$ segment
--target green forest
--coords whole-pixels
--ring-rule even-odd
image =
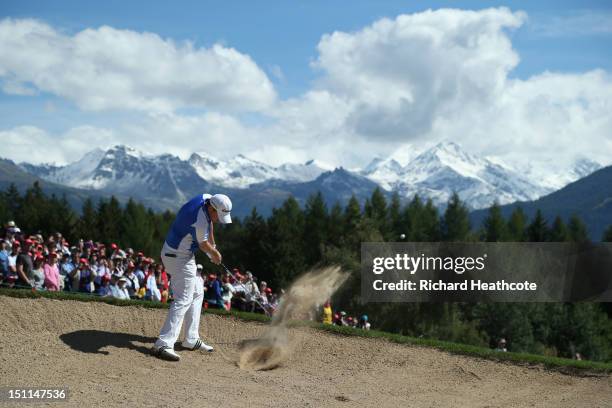
[[[286,287],[300,274],[317,265],[338,264],[351,273],[351,278],[332,299],[333,309],[346,311],[353,315],[367,313],[374,328],[416,337],[432,338],[493,348],[500,337],[506,338],[509,351],[534,353],[572,358],[577,353],[591,360],[612,362],[612,308],[610,304],[584,303],[386,303],[360,304],[360,242],[399,241],[402,233],[406,242],[448,241],[579,242],[588,240],[587,228],[576,215],[565,221],[559,217],[549,223],[539,212],[530,220],[518,207],[507,220],[502,216],[498,204],[493,204],[483,225],[470,225],[468,209],[455,193],[442,213],[430,202],[416,196],[404,204],[396,194],[389,199],[377,188],[363,204],[353,197],[344,207],[338,203],[329,208],[320,193],[311,196],[302,208],[291,196],[266,219],[255,208],[243,219],[234,218],[233,224],[215,227],[215,239],[227,265],[249,270],[261,280],[266,280],[274,290]],[[59,231],[71,242],[82,238],[134,248],[157,258],[166,233],[174,218],[173,212],[156,213],[131,200],[122,206],[115,197],[97,202],[86,200],[80,212],[73,211],[65,198],[45,195],[37,183],[22,194],[13,185],[0,193],[0,221],[14,220],[22,230],[31,233],[40,232],[44,235]],[[607,228],[602,240],[612,243],[612,226]],[[202,256],[199,260],[210,271],[219,271]]]

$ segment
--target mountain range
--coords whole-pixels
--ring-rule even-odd
[[[0,159],[0,189],[14,182],[22,191],[38,179],[46,192],[66,196],[71,205],[78,210],[86,198],[98,199],[113,194],[124,203],[130,196],[155,210],[176,210],[184,200],[204,192],[224,192],[232,197],[236,216],[245,216],[254,206],[262,215],[267,215],[290,195],[303,205],[311,194],[321,192],[329,205],[337,202],[346,203],[353,194],[362,203],[380,186],[388,197],[395,190],[405,202],[417,194],[432,199],[442,210],[453,191],[457,191],[471,209],[472,225],[479,226],[486,215],[486,208],[496,201],[501,204],[504,215],[509,215],[516,206],[521,206],[530,217],[539,207],[550,222],[558,214],[566,219],[573,214],[579,215],[585,222],[593,239],[599,240],[603,231],[612,221],[612,166],[604,168],[589,160],[579,160],[564,173],[528,180],[529,171],[520,172],[483,157],[469,154],[454,143],[441,143],[420,152],[412,150],[404,151],[401,157],[377,158],[362,169],[331,168],[314,160],[299,164],[289,164],[273,167],[240,155],[230,160],[223,161],[202,153],[194,153],[186,160],[167,154],[157,156],[144,154],[126,146],[115,146],[107,150],[94,149],[79,160],[65,166],[49,165],[16,164],[7,159]],[[566,182],[560,190],[553,187]]]
[[[302,203],[311,192],[322,191],[328,203],[344,202],[353,194],[364,200],[377,185],[388,193],[397,192],[402,198],[409,199],[416,194],[431,199],[438,207],[444,207],[453,192],[457,191],[464,202],[472,209],[486,208],[496,200],[501,204],[523,201],[534,200],[554,190],[549,180],[546,185],[529,179],[522,172],[467,152],[454,142],[442,142],[420,152],[410,148],[404,153],[404,165],[394,158],[377,158],[362,169],[332,168],[314,160],[299,164],[289,163],[276,167],[239,155],[228,160],[220,160],[205,153],[193,153],[186,161],[170,154],[148,155],[124,145],[115,146],[107,150],[95,149],[86,154],[79,160],[64,166],[22,163],[18,164],[25,172],[52,183],[109,194],[133,197],[156,209],[175,209],[186,199],[204,191],[226,191],[249,208],[256,206],[265,214],[291,193]],[[582,160],[568,170],[563,176],[567,183],[583,177],[602,166],[596,163]]]

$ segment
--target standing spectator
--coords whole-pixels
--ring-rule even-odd
[[[34,258],[33,266],[31,276],[32,287],[37,290],[44,290],[45,275],[44,272],[44,258],[43,254],[37,253]]]
[[[113,275],[111,283],[111,296],[118,299],[126,300],[130,300],[129,294],[126,287],[125,287],[127,280],[124,276]]]
[[[95,271],[96,275],[95,281],[98,288],[103,285],[103,279],[108,278],[110,283],[111,270],[109,267],[109,261],[102,255],[100,259],[99,259],[97,267]]]
[[[331,304],[329,300],[327,300],[324,305],[323,308],[322,324],[332,324],[333,310],[332,312]]]
[[[95,292],[95,283],[94,285],[95,277],[95,272],[92,270],[88,261],[86,258],[81,258],[79,262],[79,268],[78,266],[79,276],[79,291],[86,293],[91,293]]]
[[[157,284],[162,296],[162,303],[166,303],[169,297],[169,280],[168,275],[163,264],[158,265],[159,274],[156,274],[156,278]]]
[[[123,258],[120,254],[113,256],[111,259],[113,260],[114,266],[113,274],[116,274],[120,276],[123,276],[127,265],[124,265]]]
[[[347,326],[348,324],[346,315],[347,315],[345,311],[341,311],[340,314],[339,324],[337,325],[343,326]]]
[[[208,296],[207,297],[208,303],[212,304],[221,309],[225,309],[225,305],[223,299],[221,282],[217,278],[216,274],[209,274],[206,286],[207,290],[206,292]]]
[[[24,246],[21,251],[17,256],[16,261],[16,271],[19,279],[18,284],[26,286],[33,287],[34,285],[32,281],[33,277],[32,274],[33,266],[33,259],[31,255],[31,251],[33,246],[33,242],[29,239],[24,240]]]
[[[44,285],[47,290],[52,291],[57,291],[61,290],[63,286],[57,263],[57,253],[53,252],[49,255],[48,262],[44,264]]]
[[[139,281],[135,273],[135,266],[133,262],[129,261],[126,272],[125,272],[124,276],[127,280],[126,287],[131,298],[135,297],[138,292],[140,288]]]
[[[233,307],[238,309],[242,311],[246,310],[246,290],[243,284],[244,277],[240,273],[236,267],[234,270],[234,274],[231,279],[232,281],[232,285],[234,290],[232,299]]]
[[[54,241],[55,245],[55,251],[58,252],[62,252],[63,248],[63,237],[61,233],[60,232],[56,232],[52,237]]]
[[[10,221],[6,224],[5,229],[5,234],[4,239],[8,242],[8,246],[11,247],[16,240],[15,237],[17,228],[14,221]]]
[[[149,262],[145,262],[143,259],[142,262],[137,262],[133,260],[128,261],[136,265],[136,268],[134,273],[138,279],[139,284],[140,288],[145,286],[145,279],[148,274],[150,265]]]
[[[233,295],[235,291],[234,287],[230,282],[229,276],[225,275],[222,280],[223,294],[222,293],[223,302],[227,311],[231,311],[231,303]]]
[[[363,314],[365,315],[362,315],[359,321],[358,327],[364,330],[370,330],[371,326],[368,316],[368,315]]]
[[[61,262],[59,268],[61,276],[64,282],[64,288],[67,290],[71,290],[72,284],[70,276],[73,271],[76,267],[73,263],[71,259],[70,254],[63,254]]]
[[[158,270],[150,270],[147,276],[145,283],[146,290],[145,299],[159,302],[162,300],[162,296],[161,292],[158,287],[157,282],[157,275],[159,274]]]
[[[110,286],[111,280],[111,275],[104,275],[101,279],[101,284],[97,291],[97,294],[102,297],[107,297],[112,296],[111,285]]]
[[[3,281],[8,280],[9,274],[9,258],[8,243],[2,238],[0,241],[0,279]]]
[[[507,352],[506,341],[506,339],[505,338],[501,338],[498,342],[497,348],[494,350],[502,352]]]
[[[255,302],[260,296],[260,292],[258,286],[254,280],[252,273],[249,271],[247,271],[244,277],[243,283],[245,290],[246,306],[247,310],[253,312],[255,307]]]
[[[113,259],[117,257],[122,258],[122,259],[125,258],[125,252],[120,249],[116,243],[111,243],[111,252],[112,250],[111,258],[113,258]]]

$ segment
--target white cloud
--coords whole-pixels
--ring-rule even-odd
[[[576,157],[586,156],[606,164],[612,163],[612,77],[603,70],[574,74],[548,72],[523,80],[511,79],[508,74],[519,64],[519,56],[512,46],[508,29],[518,28],[527,18],[524,13],[500,8],[477,11],[452,10],[446,9],[399,16],[394,19],[382,19],[356,32],[337,32],[323,36],[318,46],[319,56],[313,65],[323,73],[314,90],[295,100],[283,102],[278,110],[279,124],[292,139],[309,140],[315,147],[308,151],[334,150],[346,165],[364,164],[375,155],[390,154],[400,146],[411,143],[417,146],[444,139],[456,140],[472,152],[496,156],[521,166],[547,166],[552,169],[569,165]]]
[[[204,50],[185,45],[180,47],[153,34],[141,34],[104,27],[67,37],[40,23],[27,22],[46,32],[32,41],[34,51],[40,51],[40,60],[30,61],[31,51],[13,55],[9,63],[0,62],[0,75],[7,75],[5,65],[34,67],[26,70],[30,83],[49,92],[52,83],[70,90],[59,94],[85,106],[129,107],[141,99],[152,111],[112,131],[111,140],[154,153],[170,152],[185,157],[193,151],[204,151],[223,158],[240,153],[273,164],[314,158],[345,167],[363,166],[375,156],[392,154],[402,146],[410,143],[417,147],[443,139],[458,141],[472,152],[494,156],[506,162],[546,166],[552,170],[568,164],[576,157],[586,156],[608,165],[612,160],[612,80],[610,73],[600,70],[574,74],[547,72],[525,79],[513,79],[508,76],[520,61],[508,31],[517,28],[526,21],[526,14],[500,8],[475,11],[443,9],[379,20],[356,32],[334,32],[321,38],[313,67],[321,73],[317,82],[300,97],[277,101],[267,78],[247,56],[219,46]],[[194,59],[219,62],[218,53],[231,53],[228,64],[244,60],[252,75],[243,88],[223,80],[215,81],[214,92],[192,94],[179,85],[165,83]],[[100,49],[114,50],[109,59],[123,58],[108,75],[107,87],[131,78],[130,86],[120,87],[115,99],[95,85],[83,84],[83,78],[95,78],[100,67],[105,67]],[[240,120],[234,111],[243,106],[256,106],[266,118],[256,125]],[[88,61],[87,69],[57,62],[54,57],[75,56],[75,50],[62,50],[79,43],[78,61]],[[205,113],[185,115],[164,107],[201,105],[217,108]],[[53,82],[43,67],[56,69],[60,65],[70,72],[61,76],[61,82]],[[79,145],[73,136],[70,149],[93,147],[94,143]],[[173,62],[164,53],[183,58],[184,62]],[[46,40],[58,37],[58,42],[42,47]],[[132,50],[139,50],[139,58],[128,58]],[[133,79],[134,72],[145,77]],[[92,51],[85,44],[96,44]],[[5,46],[0,35],[0,50]],[[147,55],[155,50],[155,58]]]
[[[244,110],[261,110],[274,103],[276,96],[273,86],[266,75],[249,56],[218,44],[208,48],[198,48],[187,42],[178,44],[171,40],[165,40],[152,33],[142,33],[105,26],[95,29],[87,29],[70,36],[62,33],[47,24],[34,20],[21,20],[5,19],[0,21],[0,77],[10,78],[14,90],[18,84],[26,84],[75,102],[80,108],[89,110],[124,109],[150,111],[170,111],[182,107],[201,107],[209,109]]]
[[[504,8],[483,10],[479,12],[447,9],[400,16],[393,20],[382,19],[356,33],[337,32],[323,36],[318,46],[319,56],[313,65],[325,72],[320,86],[347,100],[352,106],[345,125],[363,136],[395,140],[420,137],[429,131],[438,117],[468,106],[476,108],[490,104],[503,88],[507,74],[520,61],[504,29],[518,27],[525,18],[522,12],[513,13]]]
[[[75,127],[60,135],[53,135],[42,129],[32,126],[20,126],[14,128],[0,131],[0,138],[4,146],[10,147],[10,154],[8,158],[18,163],[22,162],[33,163],[52,163],[60,165],[66,164],[80,159],[83,154],[98,146],[109,146],[118,142],[119,140],[113,130],[83,126]]]

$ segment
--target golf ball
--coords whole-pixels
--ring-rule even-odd
[[[400,239],[403,239],[401,240],[405,239],[406,235],[405,234],[401,234],[400,237]]]

